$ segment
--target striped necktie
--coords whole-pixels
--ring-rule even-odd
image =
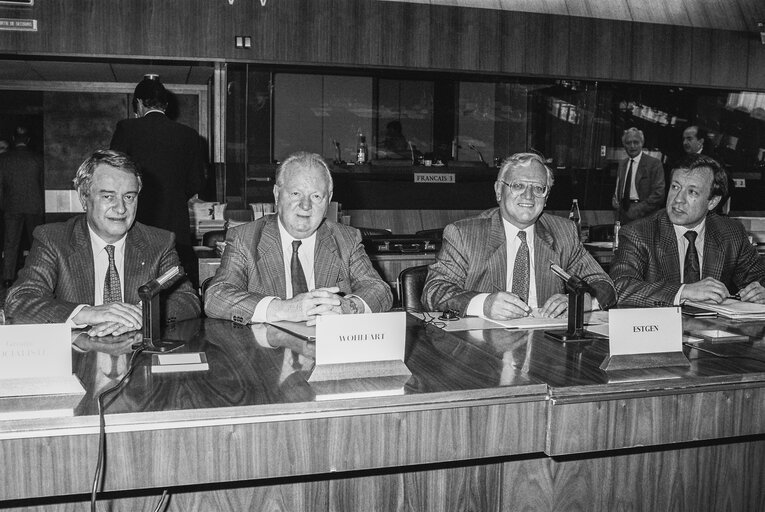
[[[512,284],[512,292],[527,303],[528,301],[530,272],[529,251],[525,231],[519,231],[518,236],[520,243],[516,256],[513,273]]]
[[[290,269],[291,273],[292,293],[293,297],[294,297],[301,293],[306,293],[308,290],[307,284],[304,272],[298,256],[298,249],[302,243],[299,239],[292,242],[293,250]]]

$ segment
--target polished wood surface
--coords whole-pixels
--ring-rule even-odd
[[[605,340],[563,345],[545,337],[542,331],[487,330],[450,333],[408,317],[406,362],[413,374],[403,388],[403,394],[321,402],[306,379],[313,365],[313,345],[267,326],[242,326],[211,319],[183,322],[167,332],[167,337],[187,340],[185,350],[206,352],[210,371],[163,375],[151,374],[144,357],[124,389],[109,404],[106,417],[108,436],[105,490],[114,510],[149,509],[163,488],[172,487],[171,510],[225,510],[271,506],[276,510],[381,510],[457,510],[507,510],[527,507],[531,510],[613,510],[628,502],[633,510],[719,510],[722,503],[731,510],[754,510],[765,502],[763,459],[765,444],[765,324],[687,319],[685,329],[720,327],[749,337],[747,342],[698,345],[720,356],[686,348],[691,367],[607,373],[598,368],[608,350]],[[75,367],[88,392],[70,418],[0,422],[0,457],[8,463],[0,476],[0,507],[41,506],[40,510],[77,510],[86,501],[97,450],[94,396],[126,370],[124,360],[134,339],[127,335],[107,343],[80,335],[75,341]],[[35,497],[59,497],[40,502]]]

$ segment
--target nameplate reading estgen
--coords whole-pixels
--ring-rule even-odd
[[[334,315],[318,316],[316,326],[316,344],[315,367],[308,382],[402,375],[412,375],[404,363],[406,328],[406,314],[401,312],[352,315]]]
[[[682,319],[680,306],[657,308],[638,308],[610,309],[609,314],[609,355],[601,366],[603,370],[687,365],[688,361],[682,353]]]

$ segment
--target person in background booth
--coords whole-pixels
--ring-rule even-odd
[[[623,225],[635,220],[646,216],[661,208],[664,200],[665,186],[664,170],[660,161],[655,158],[643,153],[643,146],[645,141],[643,132],[634,127],[626,129],[622,137],[622,142],[628,157],[619,162],[616,188],[611,202],[617,213],[617,218]]]

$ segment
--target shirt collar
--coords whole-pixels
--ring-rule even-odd
[[[697,238],[702,238],[705,234],[706,217],[703,218],[700,224],[693,228],[689,229],[683,226],[673,225],[676,234],[676,238],[678,239],[684,238],[685,233],[692,230],[697,232]]]
[[[292,236],[286,229],[277,215],[277,220],[280,237],[283,250],[285,255],[292,253],[292,242],[295,240],[300,240],[305,247],[312,253],[312,250],[315,246],[316,236],[316,232],[309,236],[303,239],[298,239]]]
[[[642,151],[639,154],[634,157],[631,158],[634,162],[633,166],[638,166],[641,158],[643,154]],[[630,158],[629,156],[627,157]]]
[[[116,250],[123,251],[125,245],[127,233],[121,238],[117,241],[110,244],[105,241],[93,230],[88,223],[88,229],[93,250],[93,254],[97,254],[104,250],[107,245],[114,245]]]
[[[502,218],[503,225],[507,241],[510,242],[514,241],[517,238],[518,232],[522,230],[515,226],[503,217]],[[524,229],[526,233],[527,244],[531,245],[530,244],[531,240],[533,240],[535,232],[535,224],[532,225]]]

